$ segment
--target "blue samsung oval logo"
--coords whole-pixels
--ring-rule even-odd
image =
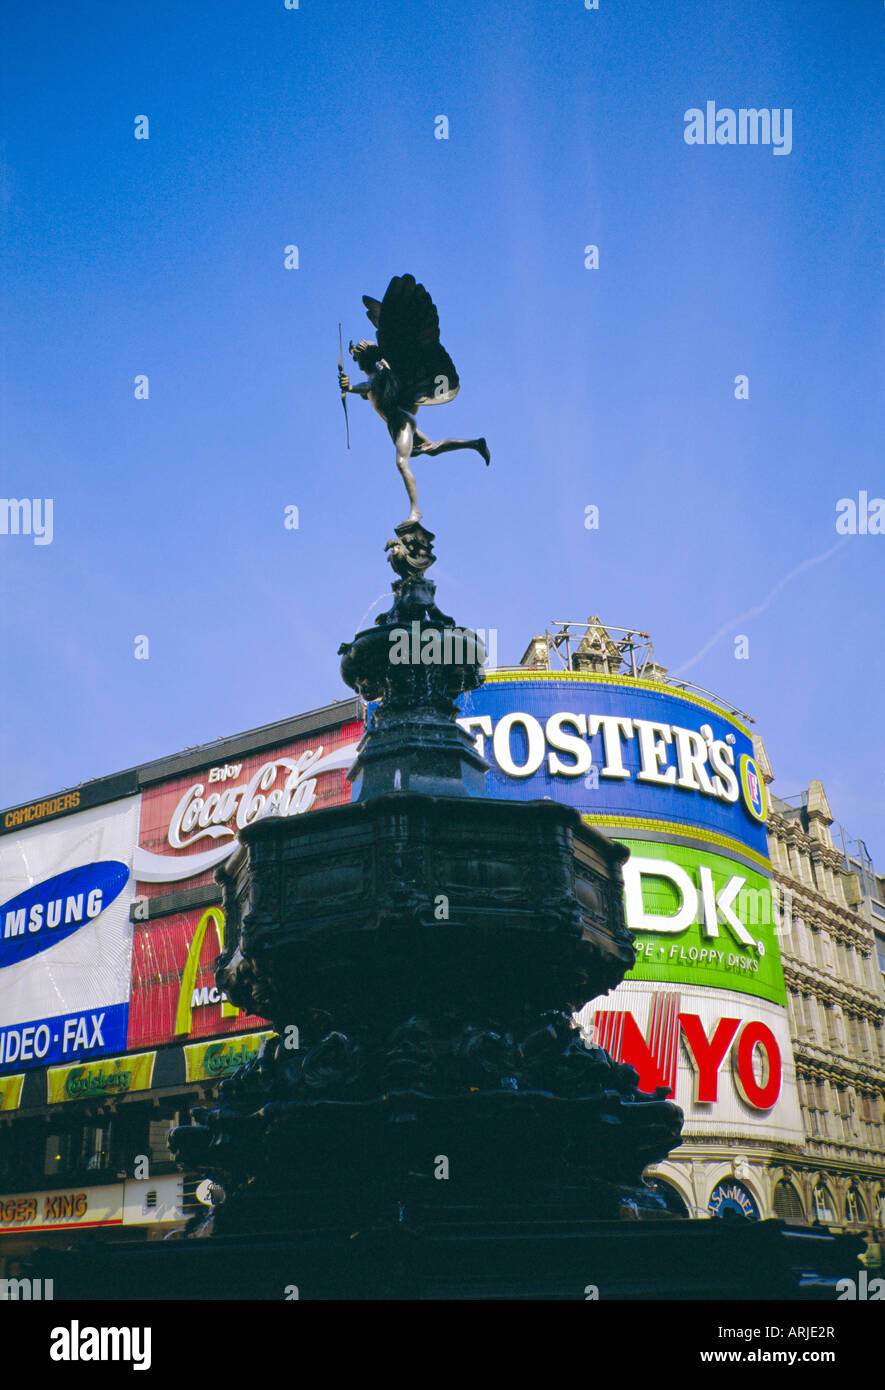
[[[110,860],[92,863],[61,873],[27,889],[0,907],[0,969],[27,959],[53,946],[99,916],[120,893],[128,880],[130,871],[124,863]]]

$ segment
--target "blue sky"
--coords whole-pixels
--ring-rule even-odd
[[[3,692],[0,802],[3,806],[344,697],[335,654],[388,584],[383,547],[407,505],[385,430],[365,402],[350,398],[351,452],[336,389],[337,337],[371,336],[359,298],[408,270],[431,289],[462,384],[457,401],[420,417],[432,435],[487,435],[493,466],[466,452],[417,462],[421,507],[437,538],[439,602],[463,622],[499,630],[499,659],[516,662],[531,636],[557,618],[601,617],[651,632],[659,661],[751,712],[766,743],[781,796],[822,779],[835,815],[885,863],[884,536],[837,536],[836,504],[842,497],[883,496],[882,4],[735,2],[655,6],[635,0],[534,0],[468,5],[461,0],[305,0],[293,11],[282,2],[70,6],[53,2],[6,9],[3,150],[6,273],[0,493],[55,499],[52,545],[1,535]],[[686,145],[684,112],[711,99],[720,107],[791,108],[793,148]],[[149,375],[150,400],[134,400],[134,376]],[[284,507],[299,506],[300,530],[283,529]],[[150,140],[134,140],[134,117],[149,116]],[[599,245],[599,269],[584,269],[584,245]],[[299,270],[284,269],[286,245],[299,246]],[[734,378],[749,376],[749,400],[735,400]],[[150,638],[150,660],[133,658],[139,634]],[[449,118],[449,140],[433,138],[437,115]],[[749,659],[734,658],[737,635],[749,637]],[[599,530],[584,529],[589,504],[599,507]]]

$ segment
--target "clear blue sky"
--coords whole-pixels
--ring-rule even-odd
[[[835,813],[885,867],[884,536],[850,536],[834,553],[837,500],[883,494],[883,4],[601,0],[598,12],[575,0],[305,0],[291,12],[282,1],[46,4],[5,11],[3,139],[6,284],[1,494],[54,498],[53,544],[0,535],[3,806],[344,697],[335,653],[388,583],[382,548],[407,506],[385,431],[366,403],[352,397],[350,453],[336,387],[337,337],[372,336],[359,300],[408,270],[429,286],[463,384],[457,402],[421,415],[432,434],[487,435],[493,466],[466,452],[418,463],[421,505],[437,539],[439,602],[463,622],[499,629],[499,659],[512,662],[553,618],[601,617],[651,631],[659,660],[750,711],[766,743],[782,796],[821,778]],[[792,109],[793,149],[685,144],[684,112],[706,104]],[[150,376],[150,400],[133,399],[137,373]],[[285,505],[300,507],[300,530],[283,529]],[[599,245],[600,269],[584,269],[585,244]],[[134,117],[149,116],[150,140],[134,140]],[[298,244],[300,269],[284,270],[285,245]],[[133,659],[138,634],[150,637],[150,660]],[[749,400],[734,400],[736,374],[749,376]],[[588,504],[600,507],[599,531],[583,527]],[[749,636],[749,660],[734,659],[736,635]],[[439,114],[449,117],[450,139],[433,138]]]

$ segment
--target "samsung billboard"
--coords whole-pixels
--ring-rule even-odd
[[[0,1075],[23,1072],[32,1067],[55,1063],[88,1061],[126,1048],[132,932],[128,914],[134,897],[133,858],[138,832],[139,800],[138,795],[8,834],[0,840]]]

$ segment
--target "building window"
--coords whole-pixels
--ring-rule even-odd
[[[853,1186],[848,1189],[846,1197],[846,1215],[847,1221],[851,1224],[860,1224],[865,1218],[863,1204],[859,1194]]]
[[[787,1221],[804,1223],[805,1217],[800,1197],[792,1183],[787,1180],[780,1180],[776,1186],[773,1201],[773,1208],[776,1216]]]
[[[826,1029],[826,1038],[830,1046],[836,1045],[837,1039],[833,1010],[829,1004],[824,1004],[823,1007]]]
[[[857,1114],[858,1128],[863,1141],[867,1144],[874,1144],[874,1133],[871,1118],[870,1097],[863,1092],[858,1092],[857,1101]]]
[[[855,1090],[851,1087],[845,1087],[844,1116],[846,1128],[855,1141],[859,1134],[859,1129],[857,1111],[857,1096]]]
[[[81,1152],[81,1160],[85,1168],[89,1171],[100,1171],[108,1167],[110,1156],[110,1125],[103,1126],[99,1125],[86,1125],[83,1129]]]
[[[111,1161],[111,1123],[107,1122],[103,1124],[83,1124],[62,1132],[49,1135],[45,1142],[44,1172],[47,1176],[71,1174],[97,1173],[108,1169]]]
[[[832,1224],[835,1219],[831,1194],[825,1185],[817,1185],[814,1190],[814,1201],[815,1217],[818,1222],[825,1224]]]
[[[862,1113],[866,1122],[868,1142],[874,1148],[880,1147],[882,1140],[881,1132],[880,1103],[878,1096],[874,1094],[863,1094],[861,1098]]]
[[[673,1185],[659,1178],[654,1178],[651,1183],[652,1188],[660,1195],[665,1203],[667,1211],[678,1217],[686,1217],[690,1215],[687,1205],[681,1195]]]
[[[167,1141],[170,1130],[178,1126],[181,1122],[179,1111],[174,1111],[157,1118],[152,1118],[149,1122],[149,1147],[152,1166],[171,1163],[172,1157]]]
[[[885,974],[885,937],[877,931],[875,935],[879,969]]]
[[[69,1171],[72,1166],[70,1157],[72,1145],[72,1135],[66,1134],[51,1134],[46,1138],[45,1153],[45,1172],[48,1176]]]
[[[857,1018],[849,1012],[846,1016],[848,1035],[851,1048],[855,1055],[862,1051],[862,1042]]]
[[[828,1095],[825,1082],[817,1081],[813,1084],[816,1100],[820,1135],[826,1137],[830,1130],[830,1118],[828,1104]]]
[[[760,1220],[760,1212],[756,1202],[749,1190],[742,1184],[731,1179],[724,1179],[717,1184],[712,1191],[708,1205],[708,1209],[712,1217],[728,1220],[743,1219]]]
[[[833,876],[831,900],[837,905],[843,907],[848,906],[845,887],[845,878],[841,872],[834,872]]]

